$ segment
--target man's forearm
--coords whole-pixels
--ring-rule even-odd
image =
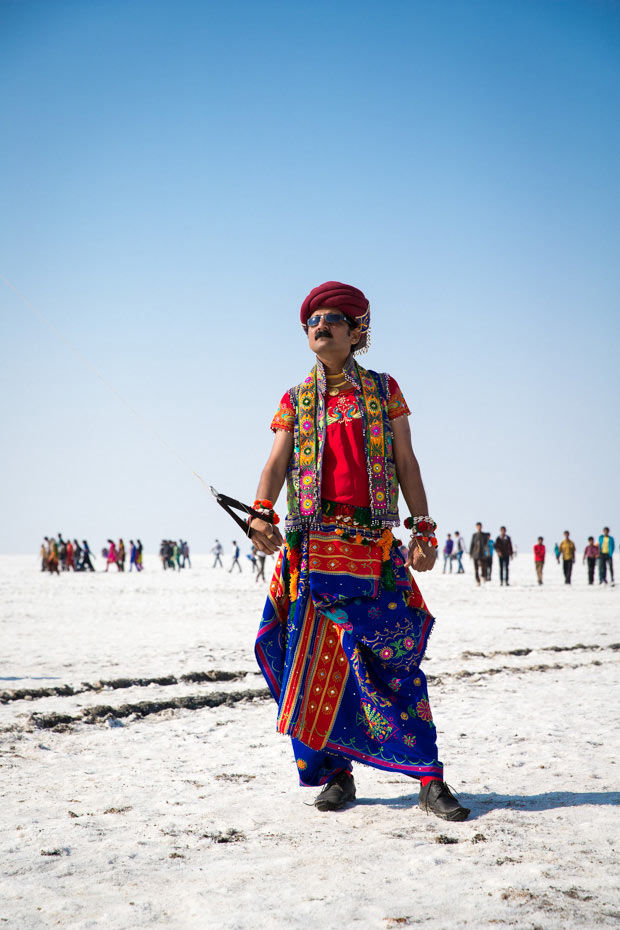
[[[286,469],[267,463],[264,468],[259,480],[256,496],[257,499],[268,499],[275,503],[283,486],[286,474]]]
[[[402,493],[412,516],[423,516],[428,515],[428,504],[419,466],[416,458],[413,454],[397,464],[397,474]]]
[[[398,480],[405,500],[412,516],[421,516],[428,515],[428,505],[419,466],[412,447],[410,428],[406,417],[399,417],[392,422],[394,458]]]
[[[285,480],[288,467],[293,451],[293,437],[291,433],[278,430],[275,435],[272,449],[260,477],[256,495],[257,499],[267,499],[276,502]]]

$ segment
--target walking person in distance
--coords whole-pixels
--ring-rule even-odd
[[[614,584],[613,558],[615,546],[615,540],[610,534],[609,527],[604,527],[603,532],[599,537],[599,583],[607,584],[607,568],[609,568],[610,579],[612,587]]]
[[[588,542],[584,550],[582,564],[587,562],[588,570],[588,584],[593,586],[597,560],[599,559],[599,546],[594,541],[594,537],[588,537]]]
[[[533,547],[535,567],[537,579],[539,585],[543,585],[543,572],[545,560],[546,550],[544,543],[543,537],[539,535],[537,543]]]
[[[482,531],[482,522],[476,522],[476,530],[472,536],[470,545],[469,554],[474,563],[475,577],[476,584],[480,586],[481,580],[486,582],[487,578],[487,564],[488,542],[491,534]]]
[[[559,546],[564,577],[564,583],[570,585],[573,565],[575,560],[575,554],[576,548],[574,543],[570,538],[570,534],[568,530],[564,532],[564,537]]]
[[[513,548],[510,536],[506,532],[506,526],[501,526],[499,534],[495,541],[495,552],[498,554],[500,578],[500,585],[509,585],[509,565],[510,561],[513,557]]]

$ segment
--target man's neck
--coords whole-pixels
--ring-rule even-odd
[[[317,357],[322,363],[326,373],[330,375],[341,373],[343,370],[349,357],[349,354],[337,357],[324,355],[319,355],[317,352]]]

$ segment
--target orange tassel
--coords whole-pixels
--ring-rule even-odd
[[[291,601],[295,601],[298,596],[298,587],[299,571],[295,571],[290,574],[290,580],[289,587],[290,597]]]
[[[376,543],[382,552],[382,561],[388,561],[393,540],[393,535],[390,529],[386,528],[379,539]]]

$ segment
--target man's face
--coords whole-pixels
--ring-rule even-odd
[[[500,534],[503,538],[506,534],[506,530],[503,526],[500,530]]]
[[[326,351],[330,354],[348,354],[359,339],[359,335],[356,330],[351,330],[345,317],[336,308],[322,307],[313,313],[311,317],[320,317],[317,325],[308,328],[308,335],[309,345],[312,351],[320,355],[322,351]],[[339,315],[339,321],[327,323],[324,318],[328,315]]]
[[[476,526],[477,531],[480,532],[482,528],[482,524],[481,523],[477,523]]]

